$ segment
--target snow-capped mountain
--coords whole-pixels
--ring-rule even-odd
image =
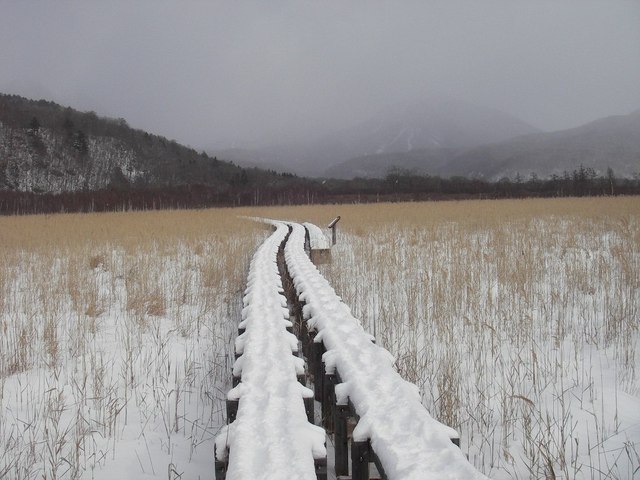
[[[527,176],[532,172],[542,177],[561,175],[565,172],[570,172],[578,167],[591,168],[597,173],[604,174],[608,168],[612,169],[618,177],[631,177],[640,173],[640,109],[630,114],[605,117],[576,128],[553,132],[528,135],[498,143],[471,149],[456,157],[451,163],[451,173],[461,175],[480,175],[493,179],[504,177],[514,178],[517,174]]]
[[[603,118],[576,128],[547,133],[536,133],[520,136],[503,141],[469,148],[448,148],[430,147],[408,151],[401,150],[355,157],[327,169],[325,173],[328,177],[343,178],[363,177],[368,178],[382,178],[395,168],[422,174],[445,177],[455,176],[480,177],[495,180],[505,177],[512,179],[519,175],[524,178],[532,174],[545,178],[588,167],[602,176],[610,167],[618,177],[630,177],[640,174],[640,110],[633,113]]]
[[[324,176],[328,168],[353,158],[362,156],[414,151],[429,148],[464,149],[504,140],[526,134],[535,133],[539,130],[516,118],[500,111],[450,99],[440,99],[413,103],[386,109],[366,121],[347,129],[323,135],[315,140],[248,151],[234,150],[234,160],[242,164],[275,167],[285,165],[297,173],[314,176]]]

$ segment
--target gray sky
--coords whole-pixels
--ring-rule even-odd
[[[503,110],[545,130],[573,127],[606,115],[627,113],[640,108],[640,1],[496,0],[456,1],[411,0],[171,1],[54,1],[0,0],[0,91],[51,100],[83,110],[95,110],[98,114],[125,118],[132,125],[193,146],[287,142],[306,132],[352,125],[390,105],[443,95]]]

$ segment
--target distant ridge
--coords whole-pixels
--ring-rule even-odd
[[[480,175],[492,179],[507,177],[514,178],[517,174],[528,175],[532,172],[539,176],[547,177],[562,174],[580,167],[591,168],[598,174],[604,174],[610,167],[619,177],[631,177],[640,173],[640,110],[627,115],[619,115],[602,118],[579,127],[550,133],[541,133],[520,137],[503,142],[472,149],[457,157],[453,166],[453,173],[469,175]]]
[[[451,198],[498,198],[536,196],[599,195],[637,194],[640,190],[640,157],[638,153],[640,112],[602,119],[579,128],[547,134],[533,133],[502,142],[468,149],[435,146],[401,152],[366,155],[333,167],[345,176],[374,177],[378,178],[346,180],[334,179],[312,179],[255,168],[244,168],[156,135],[130,128],[124,119],[101,118],[93,112],[81,112],[44,100],[33,101],[18,96],[0,94],[0,215],[17,214],[182,208],[204,208],[213,206],[282,205],[325,203],[429,200]],[[567,169],[548,178],[543,168]],[[570,158],[575,168],[558,159]],[[538,162],[540,174],[536,173],[532,157]],[[501,178],[515,172],[510,180]]]
[[[477,177],[492,180],[503,178],[527,177],[532,173],[540,177],[548,178],[554,175],[560,176],[581,167],[593,169],[597,174],[604,174],[610,167],[617,176],[629,178],[640,173],[640,109],[628,115],[620,115],[603,118],[579,127],[550,133],[534,133],[520,136],[500,142],[464,149],[444,149],[435,147],[407,152],[368,155],[350,159],[326,170],[325,175],[338,178],[351,178],[357,176],[372,178],[382,178],[392,169],[404,169],[420,173],[446,177],[455,176]]]
[[[465,149],[512,138],[517,136],[540,132],[536,128],[506,113],[453,99],[433,99],[428,101],[420,101],[386,109],[366,121],[347,129],[324,135],[314,140],[253,150],[236,149],[233,153],[237,162],[244,165],[260,165],[276,168],[286,165],[296,173],[313,176],[327,176],[327,169],[356,157],[379,154],[383,155],[437,148],[454,149]]]

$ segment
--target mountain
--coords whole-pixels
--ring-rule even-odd
[[[361,156],[351,159],[328,168],[325,172],[326,177],[339,179],[362,178],[383,178],[393,170],[399,170],[411,173],[427,173],[433,176],[449,176],[450,164],[458,150],[442,148],[431,148],[429,149],[418,149],[407,152],[399,152]]]
[[[210,154],[241,165],[246,168],[252,168],[267,169],[279,172],[289,172],[293,169],[283,163],[280,163],[276,160],[269,160],[272,156],[267,156],[259,150],[254,150],[247,148],[227,148],[223,149],[212,149]]]
[[[606,117],[576,128],[548,133],[537,133],[521,136],[500,142],[459,150],[433,148],[387,154],[380,154],[357,157],[346,161],[327,170],[326,174],[337,178],[368,177],[383,177],[392,169],[401,169],[445,177],[453,176],[480,177],[495,180],[505,177],[514,178],[518,175],[526,177],[533,173],[540,177],[548,177],[574,171],[581,167],[593,169],[597,174],[604,174],[609,167],[619,177],[629,177],[640,173],[640,110],[630,114]]]
[[[591,168],[597,173],[604,174],[609,167],[615,172],[616,176],[627,177],[640,173],[640,109],[628,115],[612,116],[597,120],[576,128],[548,133],[541,133],[519,137],[503,142],[471,149],[456,157],[452,162],[452,174],[472,176],[478,175],[493,179],[504,177],[514,178],[517,174],[527,175],[532,172],[542,177],[561,175],[566,171],[570,172],[580,167]]]
[[[418,102],[386,110],[366,122],[339,133],[327,136],[320,140],[322,144],[333,146],[336,151],[340,151],[340,156],[353,157],[357,155],[380,154],[412,151],[417,149],[432,148],[467,148],[500,141],[521,135],[538,132],[535,128],[518,119],[500,111],[450,99]]]
[[[217,192],[224,192],[236,186],[275,185],[290,181],[291,177],[255,169],[248,170],[196,151],[160,136],[130,128],[125,120],[99,117],[93,112],[81,112],[44,100],[33,101],[19,96],[0,94],[0,191],[48,193],[91,191],[109,188],[126,189],[177,187],[187,185],[204,185]]]
[[[535,128],[516,118],[502,112],[451,99],[416,102],[384,110],[368,120],[350,128],[323,135],[313,140],[246,151],[237,151],[236,162],[245,165],[261,165],[276,169],[285,165],[297,173],[314,176],[325,176],[328,168],[356,157],[403,152],[413,152],[417,150],[438,148],[451,149],[464,149],[504,140],[521,135],[539,132]]]

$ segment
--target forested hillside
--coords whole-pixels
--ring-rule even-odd
[[[111,188],[124,189],[136,189],[201,185],[212,187],[218,194],[237,187],[258,184],[268,187],[290,183],[291,176],[255,169],[244,169],[160,136],[130,128],[125,120],[100,117],[94,112],[81,112],[44,100],[33,101],[14,95],[0,95],[0,190],[39,193],[55,193],[98,190]]]
[[[425,175],[420,168],[421,151],[411,152],[411,163],[400,162],[401,168],[388,167],[386,161],[403,154],[387,154],[375,167],[378,178],[354,178],[350,180],[312,179],[256,168],[243,168],[160,136],[130,128],[125,120],[100,117],[94,112],[81,112],[43,100],[33,101],[18,96],[0,95],[0,214],[48,213],[66,211],[102,211],[180,208],[202,208],[214,206],[277,205],[421,200],[455,198],[493,198],[539,196],[565,196],[637,194],[640,190],[640,178],[620,178],[610,169],[600,174],[592,168],[580,165],[570,172],[548,178],[516,175],[513,179],[503,178],[496,182],[466,175],[452,176],[445,171],[452,151],[440,149],[447,154],[433,156],[431,165],[440,165]],[[368,176],[369,162],[363,161],[356,175]]]

